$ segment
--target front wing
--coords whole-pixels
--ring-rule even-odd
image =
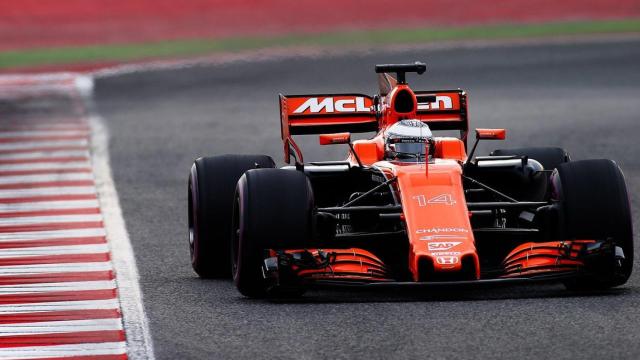
[[[515,248],[503,261],[503,270],[499,274],[472,280],[452,278],[448,281],[408,281],[394,278],[393,273],[386,264],[370,252],[362,249],[319,249],[276,251],[271,250],[263,265],[263,274],[270,287],[303,287],[307,288],[326,287],[340,287],[372,289],[389,288],[434,289],[487,287],[517,285],[546,282],[560,282],[580,277],[605,275],[615,271],[615,264],[623,255],[611,241],[575,240],[538,243],[526,243]]]

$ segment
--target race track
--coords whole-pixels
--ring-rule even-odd
[[[425,61],[429,69],[423,77],[410,76],[409,81],[416,89],[461,88],[469,91],[472,127],[508,127],[508,144],[488,143],[479,150],[486,153],[495,146],[560,145],[568,149],[574,159],[601,157],[615,159],[624,170],[637,222],[640,200],[640,39],[565,45],[495,46],[463,49],[376,53],[318,58],[295,58],[126,75],[97,80],[96,107],[110,129],[113,172],[141,276],[141,286],[158,359],[350,358],[370,359],[413,358],[543,358],[547,359],[590,358],[640,358],[640,277],[637,270],[624,288],[586,296],[566,292],[561,285],[469,291],[446,294],[311,292],[299,302],[280,303],[243,299],[229,281],[199,280],[190,267],[187,239],[186,185],[190,165],[197,156],[227,153],[265,153],[282,162],[277,93],[376,92],[375,63]],[[307,158],[339,157],[345,149],[319,149],[314,140],[302,144]]]

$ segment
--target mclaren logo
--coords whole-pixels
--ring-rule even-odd
[[[334,99],[334,97],[321,98],[313,97],[308,99],[294,111],[294,114],[300,114],[308,111],[311,113],[330,113],[337,112],[341,113],[364,112],[370,112],[370,109],[365,104],[365,97],[358,97]]]
[[[427,102],[423,103],[419,102],[416,110],[442,110],[453,109],[453,102],[450,96],[439,95],[435,97],[435,102]]]

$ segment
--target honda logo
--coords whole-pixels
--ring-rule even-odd
[[[451,265],[456,264],[459,262],[459,258],[456,256],[438,256],[436,259],[437,263],[443,265]]]

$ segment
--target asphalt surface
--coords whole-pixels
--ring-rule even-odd
[[[489,143],[480,148],[484,153],[497,146],[560,145],[568,149],[574,159],[609,158],[616,160],[625,172],[636,219],[640,200],[640,143],[640,40],[618,40],[610,42],[567,45],[539,45],[378,53],[251,62],[121,76],[97,81],[96,106],[110,128],[112,169],[141,275],[141,286],[158,359],[349,358],[385,359],[394,358],[537,358],[558,359],[619,358],[636,359],[640,357],[640,284],[637,270],[627,285],[614,291],[585,295],[568,293],[561,285],[465,291],[444,294],[313,291],[297,302],[273,302],[243,299],[229,281],[207,281],[198,279],[190,266],[187,239],[186,196],[188,171],[193,160],[201,155],[229,153],[266,153],[281,161],[277,93],[376,92],[374,65],[380,63],[425,60],[430,68],[423,77],[409,76],[410,83],[417,89],[462,88],[469,91],[472,127],[508,127],[507,144]],[[339,158],[345,149],[319,149],[314,140],[304,141],[303,150],[310,159]]]

